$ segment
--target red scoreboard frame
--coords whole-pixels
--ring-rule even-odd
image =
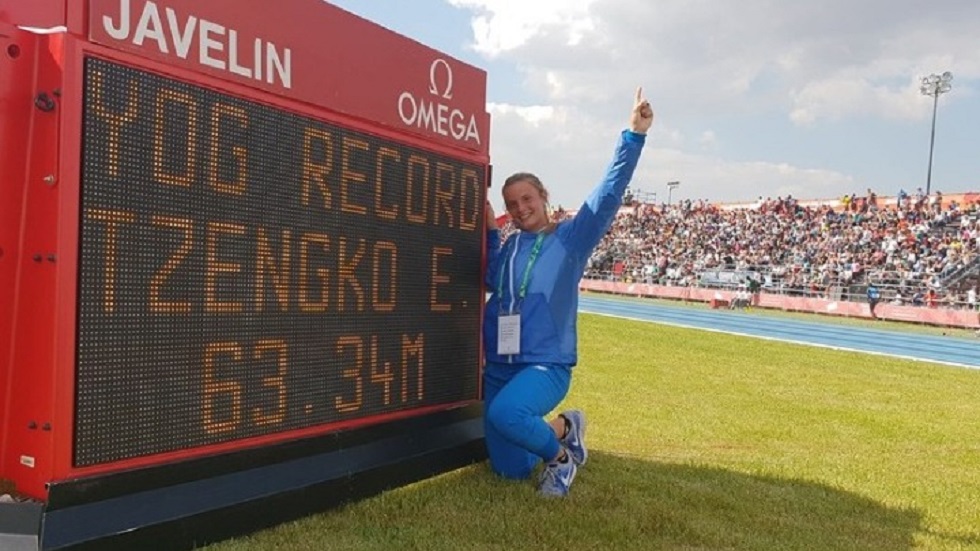
[[[184,463],[369,428],[378,440],[413,428],[397,423],[461,410],[473,427],[479,398],[481,283],[489,133],[484,72],[319,0],[291,0],[270,4],[261,0],[34,0],[0,0],[0,392],[0,489],[42,504],[51,499],[52,488]],[[424,430],[435,430],[452,422],[431,421]]]

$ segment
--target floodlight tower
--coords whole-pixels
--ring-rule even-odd
[[[671,203],[672,192],[675,188],[679,187],[680,183],[679,181],[670,181],[666,183],[668,190],[668,203],[667,201],[668,207]]]
[[[934,105],[933,107],[929,157],[926,190],[926,195],[929,196],[931,189],[931,177],[932,169],[938,99],[940,95],[950,91],[953,76],[951,72],[947,71],[941,74],[943,75],[932,74],[921,79],[921,85],[920,90],[923,95],[932,96]]]

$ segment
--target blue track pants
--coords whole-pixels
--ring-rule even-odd
[[[485,436],[492,470],[503,477],[520,479],[529,477],[537,463],[542,460],[549,461],[558,455],[560,443],[549,425],[543,418],[559,404],[569,390],[571,375],[571,367],[556,365],[501,364],[487,362],[484,374]]]

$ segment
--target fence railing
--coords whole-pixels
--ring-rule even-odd
[[[890,303],[878,303],[873,317],[867,302],[846,301],[824,297],[786,296],[764,291],[750,296],[749,303],[754,307],[847,317],[872,318],[932,325],[976,329],[980,326],[980,317],[977,312],[962,308],[958,309],[942,305],[932,308]],[[738,299],[736,291],[687,287],[675,287],[651,284],[586,279],[580,282],[580,290],[643,297],[710,303],[712,308],[731,306],[732,302]]]
[[[953,286],[971,276],[980,274],[980,255],[978,255],[970,262],[949,274],[940,280],[943,286],[948,288]]]
[[[965,296],[950,295],[940,288],[930,297],[927,282],[921,279],[912,281],[903,279],[901,273],[884,271],[869,272],[856,280],[831,279],[820,284],[808,281],[804,284],[791,283],[770,266],[754,266],[730,270],[710,269],[680,278],[669,277],[665,274],[644,275],[641,269],[634,278],[632,269],[618,272],[593,270],[586,271],[584,279],[598,281],[660,285],[668,287],[686,287],[704,289],[735,290],[746,285],[750,277],[759,278],[761,290],[770,294],[790,297],[815,298],[849,302],[866,302],[867,283],[869,279],[879,288],[882,303],[928,307],[933,306],[954,309],[967,309],[975,306],[968,303]],[[806,280],[814,275],[812,271],[801,271],[796,274],[797,279]]]

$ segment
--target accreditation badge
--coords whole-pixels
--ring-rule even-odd
[[[520,352],[521,318],[519,314],[501,314],[498,318],[498,355],[513,355],[521,353]]]

